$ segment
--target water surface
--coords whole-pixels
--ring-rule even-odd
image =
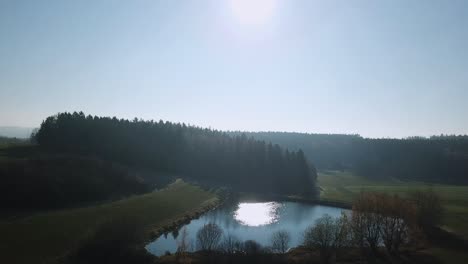
[[[174,253],[177,249],[177,239],[184,228],[186,228],[192,251],[196,249],[195,241],[196,233],[203,225],[211,222],[215,223],[223,229],[224,235],[228,234],[233,235],[242,241],[249,240],[254,240],[264,246],[269,246],[272,233],[279,230],[285,230],[290,233],[291,239],[290,247],[294,247],[302,244],[304,230],[315,222],[315,220],[327,213],[334,217],[338,217],[344,209],[320,205],[313,205],[294,202],[263,202],[261,203],[238,203],[231,206],[226,206],[206,213],[199,218],[193,220],[179,230],[158,238],[146,246],[146,249],[153,254],[158,256],[162,255],[167,251]]]

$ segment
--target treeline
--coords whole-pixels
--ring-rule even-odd
[[[402,139],[374,139],[364,138],[358,135],[311,134],[278,132],[246,133],[259,140],[270,141],[293,150],[301,148],[309,159],[314,162],[319,170],[350,170],[360,175],[371,177],[393,177],[403,179],[427,181],[445,183],[468,183],[468,136],[434,136],[429,138],[417,137]],[[234,132],[231,134],[236,135],[241,132]]]
[[[302,150],[291,151],[285,150],[276,145],[256,140],[245,135],[230,136],[226,133],[210,129],[206,129],[178,123],[120,119],[107,117],[87,116],[83,113],[61,113],[47,118],[42,124],[39,130],[32,137],[42,148],[55,151],[98,157],[128,166],[149,169],[160,172],[174,173],[184,177],[204,183],[210,183],[218,185],[225,185],[245,191],[249,191],[288,194],[311,194],[314,190],[316,175],[315,168],[308,164]]]

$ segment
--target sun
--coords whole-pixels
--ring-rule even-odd
[[[230,7],[233,15],[240,23],[250,25],[262,25],[267,23],[271,19],[274,14],[277,7],[277,0],[229,0]]]

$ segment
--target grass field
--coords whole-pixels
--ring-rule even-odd
[[[445,216],[443,220],[442,227],[447,230],[467,239],[468,239],[468,186],[443,185],[401,181],[394,179],[376,180],[372,180],[354,175],[349,172],[340,172],[334,171],[332,172],[325,172],[319,173],[318,182],[321,189],[321,199],[328,200],[333,200],[345,202],[352,202],[354,196],[362,191],[373,191],[390,193],[404,196],[408,195],[411,191],[431,188],[441,196],[445,210]],[[436,248],[434,252],[438,256],[446,263],[468,263],[468,253],[454,250]]]
[[[218,198],[213,194],[181,181],[178,181],[163,190],[97,206],[39,214],[24,218],[0,222],[0,263],[47,263],[65,254],[71,249],[77,247],[103,223],[111,219],[131,218],[145,226],[147,230],[160,227],[169,223],[188,212],[216,202]]]

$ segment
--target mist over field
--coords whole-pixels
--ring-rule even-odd
[[[24,127],[14,127],[0,126],[0,136],[14,138],[29,138],[34,128]]]

